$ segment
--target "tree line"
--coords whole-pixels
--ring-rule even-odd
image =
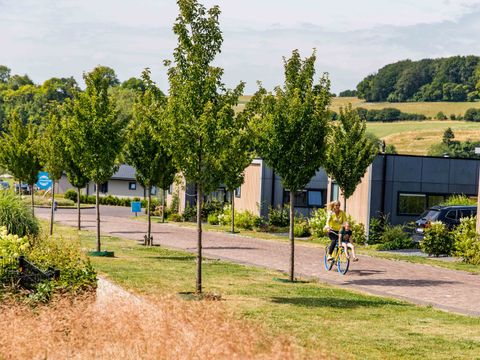
[[[235,110],[245,85],[243,81],[231,90],[221,81],[225,70],[212,64],[221,50],[223,39],[219,23],[220,10],[218,5],[208,9],[195,0],[178,0],[179,12],[172,29],[178,40],[172,59],[165,62],[169,85],[168,95],[164,94],[150,78],[150,70],[146,68],[139,79],[132,79],[120,84],[113,69],[101,65],[84,74],[86,89],[82,92],[75,83],[62,98],[52,99],[41,98],[31,112],[21,113],[23,102],[6,109],[3,130],[0,134],[0,146],[6,150],[0,153],[0,164],[19,180],[33,185],[41,167],[48,171],[55,181],[65,173],[72,184],[80,190],[89,181],[95,182],[97,222],[97,251],[101,251],[99,193],[99,187],[111,177],[123,162],[135,167],[138,181],[146,188],[150,200],[151,186],[167,189],[178,172],[196,188],[197,231],[196,292],[202,292],[202,206],[205,196],[223,184],[232,192],[244,182],[243,173],[254,157],[259,156],[281,177],[284,188],[290,192],[290,280],[294,281],[294,195],[305,187],[319,168],[323,167],[337,182],[345,199],[351,196],[378,151],[378,143],[367,136],[365,122],[351,106],[341,110],[336,121],[332,121],[330,83],[327,74],[315,77],[316,53],[304,59],[296,49],[284,62],[285,83],[269,92],[261,86],[242,112]],[[29,84],[14,89],[9,85],[11,77],[6,74],[4,83],[8,91],[17,91],[25,87],[40,92],[41,87]],[[149,215],[149,220],[145,244],[152,244]]]
[[[454,56],[453,57],[433,59],[425,59],[418,61],[405,60],[383,66],[377,73],[366,76],[357,86],[357,96],[370,102],[379,102],[386,101],[391,102],[420,101],[474,101],[480,99],[480,56]]]

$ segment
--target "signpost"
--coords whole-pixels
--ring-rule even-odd
[[[131,203],[131,212],[134,212],[135,214],[136,217],[137,215],[137,213],[141,212],[141,202],[133,201]]]
[[[48,172],[39,172],[37,184],[36,182],[38,189],[43,190],[47,190],[51,188],[52,186],[52,181],[49,177],[49,176]]]

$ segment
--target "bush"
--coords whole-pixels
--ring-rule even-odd
[[[364,245],[366,242],[365,226],[361,223],[357,223],[352,220],[349,220],[350,228],[351,226],[353,242],[357,244]]]
[[[191,222],[195,222],[197,218],[197,211],[196,207],[193,207],[188,204],[187,204],[182,215],[184,221]]]
[[[464,116],[464,120],[469,121],[480,122],[480,109],[475,108],[471,108],[466,111]]]
[[[392,250],[413,248],[415,245],[412,240],[409,234],[405,231],[405,227],[402,225],[386,225],[382,234],[380,238],[381,243],[378,247],[379,250]]]
[[[446,115],[441,111],[437,113],[436,118],[436,119],[441,120],[446,120],[448,119]]]
[[[454,243],[453,238],[449,232],[445,224],[441,222],[435,221],[437,222],[432,222],[430,227],[426,228],[425,235],[423,239],[420,243],[422,250],[430,255],[438,256],[441,255],[451,255],[454,247]]]
[[[19,237],[18,235],[10,234],[5,226],[0,226],[0,257],[7,258],[17,258],[21,255],[24,255],[30,246],[30,243],[27,237]],[[0,261],[0,265],[2,264]]]
[[[463,195],[453,195],[439,205],[446,206],[463,205],[467,206],[472,205],[476,205],[478,201],[468,198],[467,196]]]
[[[220,225],[230,225],[231,223],[231,205],[228,204],[227,206],[226,204],[221,213],[219,213],[217,217]]]
[[[370,221],[369,237],[368,242],[370,245],[382,243],[382,239],[381,238],[384,230],[384,226],[385,222],[383,218],[371,218]]]
[[[219,201],[216,199],[212,199],[207,201],[202,204],[202,218],[203,220],[207,220],[209,215],[213,213],[218,214],[222,212],[223,208],[223,203]]]
[[[77,191],[76,191],[73,189],[68,189],[64,194],[64,198],[67,199],[68,199],[76,203],[77,201]]]
[[[455,255],[463,258],[464,261],[471,264],[480,265],[480,238],[476,231],[476,217],[469,217],[467,218],[462,218],[459,225],[452,231],[452,235],[454,240],[455,251]]]
[[[239,227],[240,228],[248,230],[253,230],[253,228],[258,226],[259,222],[258,218],[260,218],[249,211],[244,211],[242,212],[235,212],[235,225]]]
[[[212,213],[208,215],[207,222],[212,225],[217,225],[219,224],[218,215],[214,213]]]
[[[268,216],[268,224],[272,226],[277,226],[282,227],[289,226],[290,221],[289,220],[289,206],[287,205],[282,206],[284,207],[277,206],[277,208],[269,207]]]
[[[295,219],[294,230],[294,236],[297,237],[307,237],[311,235],[311,232],[309,224],[307,220],[303,218],[297,218]]]
[[[24,203],[20,197],[9,191],[0,191],[0,226],[5,226],[10,234],[14,234],[22,237],[28,235],[37,236],[39,232],[39,227],[37,219],[33,215],[31,209]]]
[[[168,220],[170,221],[177,222],[181,222],[183,221],[183,217],[180,214],[176,213],[172,213],[168,216]]]
[[[324,228],[326,224],[327,216],[327,211],[323,208],[319,208],[312,213],[309,222],[311,231],[313,235],[314,236],[318,238],[324,237],[326,235],[324,229]]]

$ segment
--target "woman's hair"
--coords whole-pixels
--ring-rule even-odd
[[[327,204],[327,210],[332,211],[334,207],[336,204],[341,205],[340,202],[341,201],[335,200],[337,201],[333,201]]]

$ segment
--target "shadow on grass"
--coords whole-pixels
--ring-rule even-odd
[[[369,308],[380,307],[388,305],[404,306],[406,305],[395,301],[386,300],[368,299],[350,299],[326,296],[320,296],[318,297],[295,297],[291,298],[283,297],[275,297],[271,298],[271,302],[279,304],[288,304],[298,306],[313,308],[319,308],[323,307],[332,308],[342,308],[349,309],[363,307]]]

